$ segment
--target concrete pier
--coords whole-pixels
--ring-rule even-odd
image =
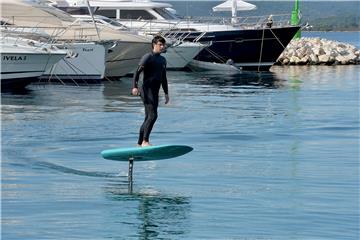
[[[341,65],[356,64],[360,64],[360,50],[354,46],[350,44],[319,38],[303,38],[296,40],[292,40],[278,59],[276,64],[279,65]]]

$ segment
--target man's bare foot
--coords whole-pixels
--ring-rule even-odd
[[[145,142],[145,140],[141,145],[141,147],[152,146],[149,142]]]

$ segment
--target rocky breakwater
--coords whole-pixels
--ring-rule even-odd
[[[360,50],[354,46],[350,44],[340,42],[317,38],[302,38],[297,40],[292,40],[278,59],[276,64],[279,65],[337,65],[360,64]]]

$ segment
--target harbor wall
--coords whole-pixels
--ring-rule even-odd
[[[288,45],[278,59],[275,65],[339,65],[360,64],[360,50],[351,44],[334,41],[321,38],[302,38],[300,39],[293,39]]]

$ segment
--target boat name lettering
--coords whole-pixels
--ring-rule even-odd
[[[23,61],[27,60],[27,57],[25,56],[10,56],[4,55],[2,60],[5,61]]]
[[[83,51],[86,52],[91,52],[95,49],[91,48],[83,48]]]

